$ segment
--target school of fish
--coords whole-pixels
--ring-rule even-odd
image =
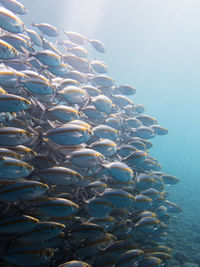
[[[148,153],[153,144],[148,140],[168,133],[167,129],[159,125],[156,119],[144,113],[146,108],[141,104],[136,105],[133,101],[136,90],[132,85],[126,84],[117,85],[114,79],[108,75],[109,69],[107,64],[99,59],[91,59],[89,52],[93,50],[100,54],[106,52],[105,45],[99,40],[87,38],[78,33],[66,30],[63,39],[57,29],[48,23],[32,22],[32,29],[25,26],[21,17],[27,13],[27,9],[16,0],[0,0],[0,26],[1,30],[0,43],[0,267],[11,266],[108,267],[131,267],[168,266],[172,255],[172,249],[165,244],[167,239],[167,229],[171,214],[180,212],[181,208],[166,199],[168,195],[164,187],[180,182],[177,177],[162,172],[159,162]]]

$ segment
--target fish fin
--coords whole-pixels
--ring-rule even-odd
[[[38,106],[40,107],[43,112],[45,112],[46,111],[46,107],[39,101],[37,101]]]
[[[57,125],[51,121],[49,120],[47,120],[48,124],[53,128],[57,127]]]

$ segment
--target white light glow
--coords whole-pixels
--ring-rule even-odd
[[[65,25],[65,30],[72,31],[76,31],[90,38],[92,37],[99,26],[103,18],[104,14],[104,12],[107,8],[109,1],[107,0],[70,0],[71,1],[66,1],[66,5],[65,7],[66,13],[66,17],[64,18],[63,25]]]

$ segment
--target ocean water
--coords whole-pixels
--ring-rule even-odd
[[[132,85],[137,89],[137,93],[132,97],[133,103],[145,105],[146,109],[145,113],[156,118],[160,124],[169,130],[169,134],[165,136],[159,136],[152,140],[154,146],[151,150],[151,155],[157,158],[163,166],[163,171],[176,176],[180,178],[180,183],[175,186],[166,188],[170,193],[169,198],[181,206],[183,210],[173,221],[177,233],[175,237],[170,239],[177,251],[188,254],[188,261],[196,262],[196,256],[200,239],[200,228],[193,225],[199,225],[200,221],[199,209],[200,201],[199,197],[200,191],[200,165],[199,161],[200,141],[200,128],[199,124],[200,110],[200,37],[199,31],[200,19],[199,13],[200,5],[199,0],[125,0],[57,0],[20,0],[28,9],[29,13],[22,18],[26,25],[31,25],[31,20],[37,23],[46,22],[56,26],[61,31],[66,30],[78,32],[88,37],[101,40],[107,47],[107,53],[100,58],[109,64],[110,70],[109,75],[115,78],[117,84],[127,83]],[[97,56],[94,51],[93,57]],[[172,228],[172,235],[175,234]],[[194,238],[199,235],[199,239]]]

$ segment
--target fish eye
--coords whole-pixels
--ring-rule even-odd
[[[39,186],[42,191],[44,189],[44,185],[40,184],[42,185]]]
[[[48,256],[52,256],[52,251],[47,249],[45,251],[45,255]]]

